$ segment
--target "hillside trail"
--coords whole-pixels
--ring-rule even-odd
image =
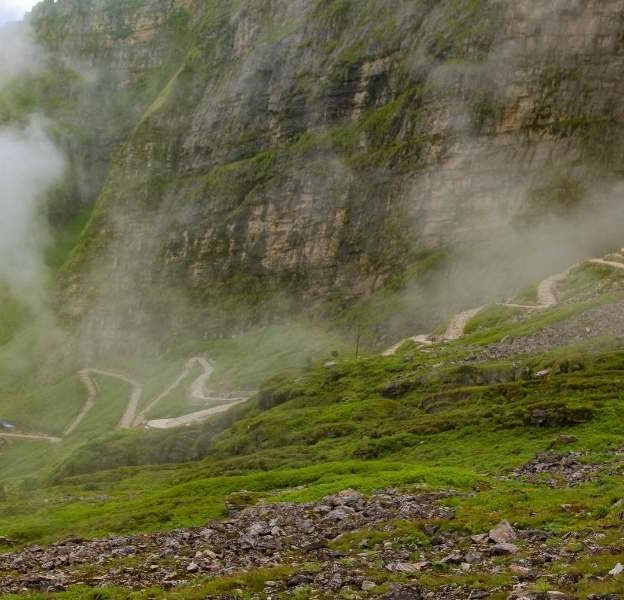
[[[624,270],[624,262],[593,258],[576,263],[563,272],[550,276],[539,283],[537,291],[537,304],[497,303],[495,305],[511,308],[526,310],[543,310],[555,307],[559,304],[559,300],[557,290],[558,284],[564,281],[573,269],[587,263],[601,265],[617,269]],[[488,306],[484,305],[464,311],[453,316],[445,332],[441,337],[441,341],[454,341],[463,337],[466,327],[471,320]],[[422,334],[417,336],[404,339],[394,345],[381,354],[384,356],[392,356],[396,354],[403,344],[411,340],[424,346],[432,345],[436,341],[434,336],[430,334]],[[615,255],[624,259],[624,255],[619,254]]]
[[[236,405],[247,401],[253,394],[221,396],[217,395],[208,395],[205,388],[215,369],[212,363],[204,356],[196,356],[189,359],[176,379],[146,407],[137,415],[138,409],[143,392],[143,386],[125,374],[113,371],[94,368],[86,368],[79,371],[78,376],[88,396],[81,411],[64,430],[63,437],[70,435],[79,427],[95,406],[99,391],[93,375],[100,375],[120,380],[132,386],[125,412],[118,425],[118,429],[128,429],[142,425],[152,429],[169,429],[198,423],[213,415],[221,413]],[[219,405],[175,418],[146,421],[146,414],[175,389],[189,376],[196,363],[204,370],[189,386],[189,400],[199,402],[215,402]],[[40,433],[8,433],[0,432],[0,438],[38,440],[56,443],[61,442],[62,438]]]
[[[624,270],[624,263],[609,260],[601,259],[591,259],[586,261],[593,264],[605,266],[617,269]]]
[[[175,418],[150,420],[144,424],[148,429],[163,430],[187,426],[201,422],[211,416],[225,412],[231,408],[248,400],[248,398],[241,398],[237,399],[229,399],[228,403],[208,409],[202,410]]]
[[[189,376],[194,365],[197,364],[203,369],[203,373],[195,380],[192,383],[190,387],[190,394],[192,398],[203,399],[204,389],[206,383],[212,375],[214,371],[213,365],[204,357],[199,356],[191,358],[187,361],[178,377],[162,392],[147,405],[134,420],[134,426],[138,426],[146,422],[146,415],[167,396],[180,386],[185,379]]]
[[[80,371],[79,376],[87,392],[87,399],[84,407],[81,413],[68,428],[74,431],[91,410],[95,404],[98,394],[97,385],[92,376],[94,374],[121,380],[131,386],[131,391],[125,412],[118,425],[118,429],[130,429],[134,422],[143,391],[143,386],[139,383],[122,373],[94,368],[88,368]]]
[[[91,411],[94,408],[98,392],[96,383],[90,376],[88,370],[81,370],[78,374],[81,382],[87,393],[87,399],[80,413],[69,425],[64,432],[64,436],[67,436],[74,432]]]
[[[149,429],[170,429],[200,422],[211,416],[227,411],[231,407],[246,401],[251,397],[252,393],[236,396],[229,396],[209,395],[206,391],[206,385],[214,373],[215,368],[209,360],[201,356],[197,356],[188,360],[178,378],[162,393],[147,406],[135,420],[135,426],[143,425]],[[210,408],[197,411],[175,418],[147,420],[146,415],[164,398],[179,386],[190,373],[196,363],[204,370],[189,386],[189,402],[213,402],[219,405]]]
[[[93,368],[82,369],[78,374],[87,395],[85,403],[81,411],[65,430],[62,437],[70,435],[79,427],[95,406],[98,395],[98,386],[92,375],[100,375],[120,380],[132,386],[126,409],[118,425],[118,429],[127,429],[143,425],[151,429],[168,429],[185,426],[203,421],[210,416],[224,412],[234,406],[247,401],[252,394],[233,396],[206,395],[206,386],[214,372],[214,367],[208,359],[202,356],[197,356],[189,359],[176,379],[146,407],[137,414],[144,386],[123,373]],[[210,402],[221,403],[216,406],[174,418],[147,421],[146,415],[160,402],[182,384],[197,363],[204,371],[189,385],[189,401]],[[499,306],[528,310],[544,310],[558,305],[557,285],[564,281],[572,269],[586,263],[594,264],[624,270],[624,248],[621,254],[610,255],[621,258],[623,262],[601,258],[588,259],[575,264],[563,272],[548,277],[537,286],[537,304],[498,303]],[[460,312],[453,316],[445,332],[440,339],[444,341],[454,341],[462,337],[469,322],[484,309],[485,305]],[[384,352],[383,356],[394,356],[405,342],[412,341],[423,346],[433,345],[436,341],[435,336],[427,333],[403,339]],[[52,443],[61,442],[62,438],[40,433],[8,433],[0,432],[0,438],[48,441]]]
[[[445,341],[453,341],[458,339],[463,336],[466,327],[469,321],[482,311],[485,307],[481,306],[476,308],[475,308],[459,313],[453,317],[446,331],[441,338]]]
[[[53,443],[58,443],[62,441],[62,438],[51,436],[52,435],[33,433],[5,433],[0,433],[0,438],[17,439],[32,440],[36,440],[45,441]]]

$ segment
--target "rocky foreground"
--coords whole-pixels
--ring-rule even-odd
[[[210,523],[204,527],[174,530],[166,533],[108,537],[96,540],[70,539],[45,548],[37,546],[0,556],[0,594],[30,591],[56,592],[80,584],[97,587],[111,585],[142,589],[155,585],[170,589],[191,584],[197,580],[231,575],[258,569],[288,567],[287,575],[265,583],[265,593],[256,597],[269,598],[293,594],[305,585],[310,591],[310,597],[331,598],[350,590],[355,598],[374,596],[386,599],[467,599],[488,598],[493,593],[503,593],[511,600],[563,599],[570,597],[556,589],[557,584],[568,584],[566,573],[551,578],[553,591],[531,593],[531,584],[555,562],[571,561],[576,555],[565,549],[574,535],[558,541],[545,531],[533,530],[517,531],[505,520],[483,534],[468,536],[446,530],[454,512],[443,504],[452,493],[408,494],[388,490],[366,497],[351,489],[314,503],[300,504],[262,504],[240,510],[231,507],[229,519]],[[419,582],[423,575],[441,571],[450,575],[512,573],[514,583],[509,590],[503,586],[492,590],[454,583],[428,590]],[[588,552],[617,554],[622,549],[599,546],[600,534],[589,532],[575,536]],[[408,543],[400,537],[398,529],[400,522],[417,523],[427,543]],[[353,537],[356,546],[344,545],[345,535],[357,531],[363,535]],[[613,600],[624,596],[610,594],[590,596],[594,600]],[[396,532],[399,537],[378,536],[379,532]],[[607,577],[619,576],[617,564]]]

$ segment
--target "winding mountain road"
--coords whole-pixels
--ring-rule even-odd
[[[87,399],[81,411],[73,421],[69,425],[64,432],[64,436],[67,436],[74,432],[95,406],[98,391],[96,382],[91,377],[88,370],[81,370],[78,374],[81,382],[87,393]]]
[[[382,354],[382,356],[391,356],[395,355],[403,344],[410,341],[426,346],[434,345],[433,342],[428,335],[419,335],[413,337],[407,338],[400,341],[396,344],[391,347]]]
[[[133,426],[137,427],[143,425],[150,429],[167,429],[184,426],[200,422],[213,415],[224,412],[234,405],[239,404],[249,399],[252,394],[229,396],[207,395],[206,386],[214,372],[214,366],[209,360],[201,356],[197,356],[189,359],[185,364],[181,372],[174,382],[146,406],[134,420]],[[147,420],[147,414],[167,396],[180,386],[189,375],[195,365],[199,365],[204,371],[189,385],[189,402],[209,402],[220,403],[216,406],[174,418]]]
[[[206,386],[214,372],[214,367],[208,359],[202,356],[196,356],[188,360],[177,378],[138,414],[138,410],[143,392],[143,386],[125,374],[112,371],[90,368],[81,369],[78,374],[87,396],[82,410],[65,429],[63,436],[67,436],[75,432],[96,405],[98,394],[98,385],[92,375],[100,375],[120,380],[130,385],[131,390],[126,409],[118,425],[118,429],[128,429],[142,425],[150,429],[162,430],[186,426],[200,422],[211,416],[224,412],[232,407],[247,401],[252,394],[236,396],[214,396],[206,394]],[[219,402],[219,405],[175,418],[147,420],[146,415],[160,402],[182,384],[197,363],[204,371],[189,385],[189,400],[199,402]],[[577,263],[562,273],[550,276],[539,284],[537,291],[537,301],[536,305],[528,304],[500,303],[501,306],[526,310],[543,310],[557,306],[559,302],[557,291],[558,284],[566,279],[571,270],[583,264],[595,264],[624,271],[624,255],[616,254],[611,256],[621,257],[623,262],[598,258],[590,259]],[[459,339],[464,335],[467,324],[486,307],[482,306],[457,313],[451,320],[445,332],[440,339],[444,341],[453,341]],[[62,438],[40,433],[0,432],[0,438],[46,441],[52,443],[60,443]],[[383,357],[395,355],[404,343],[411,341],[428,347],[436,342],[434,335],[423,334],[401,340],[383,353]]]
[[[453,317],[446,331],[442,337],[443,340],[448,341],[453,341],[462,337],[468,322],[483,310],[486,306],[483,306],[461,312]]]
[[[248,398],[242,399],[232,399],[226,404],[188,414],[177,418],[161,419],[147,421],[145,424],[148,429],[163,430],[186,426],[204,421],[208,417],[225,412],[234,406],[242,403],[248,400]]]
[[[66,431],[66,435],[74,431],[89,413],[95,405],[98,393],[96,381],[92,378],[92,374],[100,375],[120,380],[131,386],[131,392],[126,410],[119,423],[118,429],[130,429],[133,425],[143,391],[143,386],[123,373],[92,368],[88,368],[80,371],[79,376],[87,392],[87,399],[82,411],[71,424]]]
[[[572,270],[584,264],[595,264],[617,269],[624,270],[624,255],[613,255],[622,257],[623,262],[595,258],[576,263],[563,272],[551,276],[539,283],[537,291],[537,304],[498,303],[499,306],[527,310],[543,310],[557,306],[559,302],[557,290],[558,284],[564,281]],[[460,339],[464,334],[469,321],[487,307],[485,305],[455,314],[446,331],[441,338],[442,341],[452,341]],[[405,342],[412,341],[425,345],[430,345],[434,343],[435,336],[428,334],[405,338],[384,352],[382,356],[394,356]]]
[[[624,263],[613,261],[601,259],[591,259],[586,261],[593,264],[605,266],[617,269],[624,270]]]
[[[134,426],[139,426],[146,422],[146,415],[167,396],[180,386],[184,380],[189,376],[194,365],[198,364],[202,367],[204,371],[190,386],[191,391],[190,394],[192,398],[197,398],[202,399],[206,382],[213,374],[214,368],[210,362],[204,357],[191,357],[185,364],[179,376],[161,393],[146,406],[134,420]]]
[[[32,433],[0,433],[0,438],[16,439],[45,441],[53,443],[58,443],[62,441],[62,438],[52,436],[44,434]]]

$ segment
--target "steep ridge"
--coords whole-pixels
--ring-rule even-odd
[[[209,336],[250,319],[250,305],[260,313],[275,311],[274,296],[286,297],[291,310],[310,308],[336,294],[352,301],[363,298],[406,270],[413,250],[484,238],[505,219],[509,222],[552,209],[556,214],[568,197],[579,202],[621,155],[620,121],[615,110],[624,82],[603,74],[620,72],[623,2],[563,4],[534,0],[522,4],[487,0],[466,5],[458,2],[367,1],[365,11],[357,3],[343,0],[264,0],[244,3],[148,0],[138,3],[94,2],[86,14],[78,0],[40,4],[32,19],[42,40],[71,64],[94,63],[100,76],[98,92],[123,113],[119,132],[102,131],[111,160],[96,212],[64,276],[67,310],[90,321],[89,330],[106,330],[123,338],[140,309],[162,327],[180,327],[199,317],[192,309],[173,319],[165,309],[180,285],[193,303],[220,305],[236,294],[238,315],[226,320],[202,315]],[[120,318],[113,300],[125,291],[132,280],[134,292]],[[107,283],[97,294],[87,294],[102,279]],[[568,194],[561,196],[561,181],[567,181]]]

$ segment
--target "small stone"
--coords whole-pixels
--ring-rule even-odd
[[[493,529],[489,533],[489,538],[494,542],[498,544],[509,543],[516,540],[517,536],[516,532],[513,528],[508,521],[502,521]]]
[[[471,571],[472,567],[473,566],[469,563],[467,563],[465,562],[460,564],[462,571],[467,572]]]
[[[455,551],[442,558],[441,562],[444,564],[451,564],[453,563],[458,564],[462,562],[463,558],[462,554],[457,551]]]
[[[510,572],[515,575],[518,576],[525,577],[531,574],[531,569],[528,568],[521,565],[516,564],[512,564],[509,568]]]
[[[361,589],[366,592],[375,589],[377,586],[374,582],[370,581],[363,581],[361,585]]]
[[[473,564],[477,563],[482,561],[483,555],[479,552],[471,550],[464,555],[464,560],[466,563]]]
[[[491,549],[491,553],[494,555],[510,555],[519,553],[519,548],[515,545],[510,543],[501,543],[494,545]]]
[[[418,563],[408,563],[399,561],[395,561],[387,564],[386,569],[392,572],[407,573],[416,573],[421,571],[425,568],[431,564],[427,561],[423,561]]]
[[[314,580],[309,575],[303,574],[297,574],[289,579],[288,584],[287,582],[288,587],[292,588],[307,584],[312,582]]]
[[[187,572],[192,573],[198,572],[200,568],[198,564],[194,562],[192,562],[187,566],[186,570]]]
[[[267,523],[260,522],[256,522],[251,525],[247,531],[247,535],[254,537],[261,536],[269,535],[271,533],[271,529]]]
[[[313,531],[314,529],[314,522],[308,519],[304,519],[302,520],[298,520],[295,525],[297,529],[304,532],[305,533],[309,533]]]
[[[477,544],[482,544],[486,543],[489,539],[489,535],[487,534],[479,534],[475,535],[472,535],[471,538],[472,541]]]
[[[341,521],[346,519],[350,516],[350,512],[346,510],[346,507],[340,507],[342,508],[337,508],[331,511],[327,514],[325,518],[326,520]]]
[[[613,576],[617,576],[624,572],[624,567],[621,563],[617,563],[615,567],[610,571],[609,570],[609,575]]]
[[[335,498],[336,502],[340,505],[344,505],[352,507],[356,506],[363,501],[363,495],[359,492],[350,488],[339,493]]]

